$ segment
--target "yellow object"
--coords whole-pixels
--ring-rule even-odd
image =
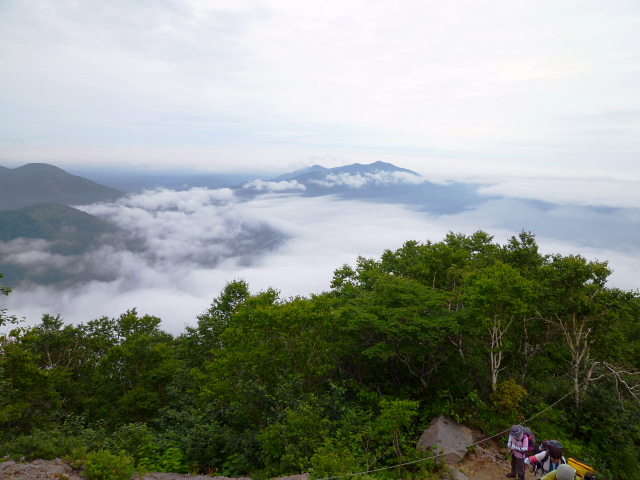
[[[592,467],[582,462],[572,458],[567,458],[567,464],[573,467],[576,471],[576,475],[580,478],[584,478],[586,474],[595,473],[595,469]]]

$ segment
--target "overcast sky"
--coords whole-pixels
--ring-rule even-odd
[[[454,177],[499,175],[640,181],[640,4],[637,0],[523,1],[515,0],[389,1],[211,0],[82,0],[0,0],[0,164],[10,167],[39,160],[62,166],[97,164],[210,170],[287,170],[319,162],[326,166],[383,160],[433,176]]]
[[[523,228],[533,228],[545,253],[580,253],[589,258],[612,261],[614,286],[637,289],[640,251],[633,246],[640,223],[640,8],[639,0],[455,0],[449,1],[305,0],[0,0],[0,166],[15,167],[30,162],[48,162],[69,170],[103,167],[219,172],[285,172],[315,164],[331,167],[382,160],[417,171],[430,181],[478,180],[487,194],[544,200],[558,204],[544,213],[524,202],[489,202],[472,211],[436,217],[400,206],[268,195],[233,207],[232,218],[201,200],[211,194],[196,190],[174,200],[191,206],[172,220],[153,214],[155,201],[171,201],[173,193],[141,195],[142,209],[127,204],[97,212],[127,224],[135,213],[160,261],[151,264],[145,256],[101,250],[89,265],[113,265],[123,275],[115,283],[93,283],[63,291],[44,288],[12,292],[9,308],[35,319],[43,312],[63,313],[67,320],[82,321],[102,314],[117,315],[136,305],[143,312],[161,315],[174,331],[193,321],[229,279],[242,277],[256,290],[272,285],[288,296],[326,290],[333,270],[361,255],[378,257],[385,248],[397,248],[407,239],[439,241],[447,231],[489,230],[500,243]],[[199,215],[220,220],[216,227],[237,218],[254,226],[263,221],[287,238],[281,246],[247,264],[232,255],[214,268],[192,268],[190,258],[174,258],[176,238],[193,247],[192,256],[207,255],[211,232],[183,226],[188,222],[203,226]],[[35,243],[19,261],[43,264],[69,259],[45,258]],[[273,189],[270,183],[254,183],[255,190]],[[585,205],[620,209],[589,209]]]

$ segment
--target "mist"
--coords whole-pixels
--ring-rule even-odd
[[[263,182],[249,186],[257,195],[249,199],[239,196],[232,189],[153,190],[125,197],[115,202],[88,205],[79,208],[119,226],[131,248],[114,248],[113,244],[106,244],[79,255],[52,255],[47,242],[20,240],[0,245],[4,263],[25,265],[40,269],[57,268],[80,280],[55,286],[27,284],[17,286],[6,300],[6,308],[31,324],[37,322],[43,313],[58,314],[68,323],[84,322],[103,316],[116,317],[130,308],[162,318],[163,329],[180,334],[188,324],[192,326],[230,280],[245,279],[254,293],[269,287],[279,290],[283,298],[308,295],[328,290],[334,270],[345,264],[354,264],[358,256],[377,258],[387,249],[398,249],[406,240],[439,241],[450,231],[469,234],[481,229],[494,236],[495,241],[502,243],[523,230],[534,233],[543,253],[580,254],[590,260],[608,260],[613,271],[609,285],[626,289],[637,288],[636,272],[640,269],[640,249],[634,241],[640,234],[640,216],[638,208],[596,207],[566,203],[552,204],[535,200],[494,197],[457,213],[443,215],[428,212],[408,205],[361,201],[330,196],[310,197],[295,185]],[[348,179],[354,189],[360,185]],[[281,192],[284,185],[289,193]]]

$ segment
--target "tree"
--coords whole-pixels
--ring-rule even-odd
[[[297,298],[281,303],[275,290],[270,289],[248,297],[232,316],[206,366],[204,397],[222,408],[235,410],[240,424],[256,426],[263,425],[269,412],[281,411],[303,392],[313,392],[320,389],[339,357],[331,341],[336,333],[332,311],[333,299],[327,296],[319,296],[311,299]]]
[[[154,417],[169,399],[167,389],[174,377],[181,368],[181,363],[175,357],[173,336],[159,329],[160,319],[149,315],[139,316],[134,308],[108,323],[115,334],[116,343],[106,349],[104,355],[99,359],[92,382],[92,386],[96,393],[91,409],[94,415],[105,420],[124,422],[146,421]]]
[[[447,360],[456,353],[454,346],[460,329],[455,313],[448,309],[450,294],[424,285],[416,280],[396,276],[378,271],[375,281],[368,280],[370,284],[360,289],[359,295],[350,299],[338,311],[341,329],[351,341],[353,354],[349,362],[355,364],[360,356],[363,367],[368,359],[375,363],[366,367],[378,386],[383,387],[383,379],[392,380],[396,386],[388,388],[410,387],[409,379],[417,380],[420,389],[425,390],[429,387],[429,380]],[[382,371],[387,372],[385,376],[379,375]],[[364,378],[364,369],[360,375]]]
[[[184,353],[183,357],[191,367],[198,367],[203,365],[206,361],[210,360],[213,350],[222,346],[221,336],[229,324],[233,315],[250,295],[249,286],[244,280],[234,280],[226,284],[219,296],[214,298],[208,310],[197,317],[197,327],[187,327],[186,333],[179,337],[180,348]]]
[[[574,393],[574,403],[579,406],[582,399],[593,382],[603,377],[599,370],[603,365],[602,361],[595,358],[592,346],[597,336],[608,327],[608,319],[612,313],[611,292],[605,285],[607,279],[611,272],[606,262],[591,262],[577,255],[564,256],[556,255],[545,268],[546,294],[548,301],[544,315],[548,323],[554,327],[561,333],[571,358],[570,370]]]
[[[7,313],[7,309],[0,309],[0,328],[8,324],[13,324],[18,323],[18,319],[15,315],[11,315]],[[5,286],[0,283],[0,296],[8,296],[11,292],[11,288]],[[0,280],[4,277],[0,272]]]
[[[531,312],[530,302],[531,296],[531,283],[520,275],[516,269],[499,261],[494,265],[482,269],[469,275],[465,296],[472,331],[484,331],[488,342],[487,348],[489,359],[490,378],[492,391],[496,390],[499,374],[504,368],[503,362],[506,352],[513,349],[514,344],[512,328],[515,321],[519,325]]]

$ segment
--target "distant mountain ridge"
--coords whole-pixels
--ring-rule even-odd
[[[272,181],[288,181],[295,180],[303,184],[321,179],[330,175],[339,175],[343,174],[352,175],[369,175],[379,173],[403,173],[417,177],[422,176],[411,170],[398,167],[390,163],[378,161],[370,164],[364,164],[356,163],[340,167],[328,168],[318,165],[285,174],[272,179]]]
[[[13,169],[0,166],[0,210],[11,210],[33,205],[48,203],[57,203],[67,205],[78,205],[113,200],[123,195],[121,191],[101,185],[85,178],[73,175],[55,166],[42,163],[32,163]]]
[[[318,165],[284,174],[266,181],[247,182],[237,192],[239,196],[251,198],[264,193],[293,194],[310,197],[329,195],[335,196],[341,199],[404,204],[416,209],[442,214],[461,211],[489,198],[478,193],[476,185],[451,182],[444,184],[433,183],[415,171],[399,167],[390,163],[379,161],[369,164],[358,163],[332,168],[328,168]]]

